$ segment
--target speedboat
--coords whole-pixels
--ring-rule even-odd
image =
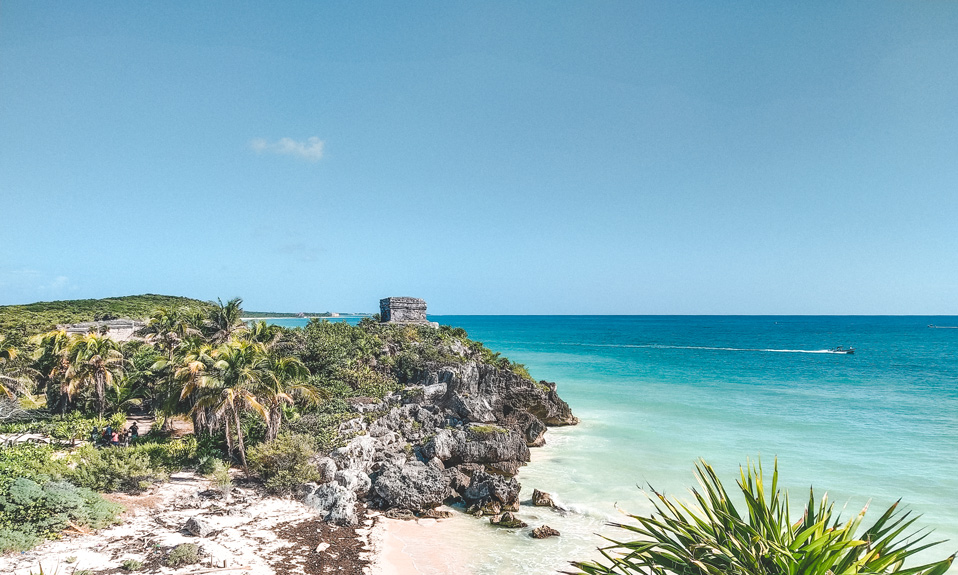
[[[854,354],[855,352],[853,347],[844,348],[843,346],[839,346],[831,350],[832,353],[845,354]]]

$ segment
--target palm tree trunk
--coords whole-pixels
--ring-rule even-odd
[[[278,435],[281,426],[282,418],[282,408],[278,403],[271,406],[267,423],[267,429],[266,440],[269,441],[274,440]]]
[[[245,472],[248,477],[249,473],[246,457],[245,449],[238,411],[234,407],[233,412],[237,435],[237,439],[241,461]]]
[[[97,399],[99,414],[99,418],[103,419],[105,408],[105,379],[102,373],[98,373],[94,376],[95,382],[95,390]]]
[[[230,458],[232,458],[233,454],[233,443],[230,431],[229,417],[224,418],[224,426],[227,445],[227,451]]]

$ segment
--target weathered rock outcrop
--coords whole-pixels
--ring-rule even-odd
[[[545,492],[539,491],[538,489],[534,489],[532,497],[532,502],[534,506],[546,507],[555,508],[556,506],[550,494]]]
[[[527,527],[526,523],[516,518],[514,514],[510,512],[506,512],[490,518],[490,524],[498,526],[513,529]]]
[[[449,411],[465,421],[488,423],[493,422],[516,429],[532,440],[528,443],[536,443],[544,430],[545,425],[572,425],[578,422],[567,403],[557,396],[555,384],[543,381],[534,382],[515,373],[491,365],[474,362],[466,362],[460,365],[443,367],[425,372],[418,384],[434,394],[440,390],[439,384],[444,384],[445,390],[438,402],[439,406]]]
[[[560,536],[560,532],[555,529],[545,525],[532,529],[530,536],[537,539],[542,539],[555,536]]]
[[[529,449],[524,440],[517,432],[492,425],[471,425],[463,429],[442,429],[422,446],[421,452],[428,459],[437,458],[442,461],[446,468],[464,463],[480,463],[495,467],[500,472],[507,475],[515,475],[517,468],[530,460]]]
[[[320,485],[310,483],[302,486],[300,490],[300,497],[306,505],[312,507],[324,520],[338,525],[349,526],[354,526],[358,524],[358,516],[355,508],[357,501],[355,493],[336,482],[330,482]]]
[[[406,388],[379,401],[368,398],[356,402],[355,410],[363,415],[347,421],[339,429],[347,444],[313,463],[321,473],[324,484],[311,486],[302,493],[307,502],[335,523],[352,524],[357,496],[397,517],[436,515],[434,508],[453,499],[461,500],[477,515],[494,515],[517,510],[520,485],[513,477],[530,459],[529,447],[542,446],[547,426],[577,424],[569,406],[557,395],[555,383],[535,382],[512,371],[472,359],[457,364],[425,366]],[[458,357],[469,358],[470,348],[455,340],[446,344]]]
[[[488,473],[480,469],[473,472],[470,483],[463,493],[463,498],[467,505],[475,505],[482,506],[491,501],[498,502],[503,509],[518,509],[518,497],[521,486],[514,478],[506,478],[499,475]]]
[[[449,485],[442,471],[418,461],[411,461],[402,466],[388,465],[373,481],[370,497],[372,504],[385,509],[396,508],[418,511],[428,510],[440,505],[449,497]]]

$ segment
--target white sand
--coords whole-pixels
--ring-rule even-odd
[[[396,520],[381,517],[377,523],[373,542],[378,552],[372,569],[372,575],[429,575],[464,574],[469,572],[466,562],[467,554],[462,549],[453,549],[443,544],[444,523],[455,521],[451,519],[436,520],[432,519],[421,519],[413,521]]]
[[[87,535],[65,536],[58,540],[47,542],[28,552],[0,557],[0,573],[15,575],[28,575],[42,566],[45,573],[69,573],[78,570],[88,569],[96,571],[119,568],[123,560],[132,559],[146,563],[151,556],[158,557],[171,547],[183,543],[198,543],[201,547],[202,563],[176,569],[163,565],[151,567],[147,572],[167,574],[192,572],[219,566],[218,574],[244,573],[275,575],[268,560],[275,550],[290,545],[272,530],[276,525],[316,518],[311,509],[297,501],[272,497],[263,497],[250,490],[234,489],[233,502],[227,506],[234,511],[227,515],[223,499],[198,497],[197,492],[209,489],[208,481],[190,473],[177,473],[170,482],[156,487],[145,495],[111,497],[129,508],[121,524]],[[180,530],[190,517],[200,517],[220,532],[207,538],[198,538]]]

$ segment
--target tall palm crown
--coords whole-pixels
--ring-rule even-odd
[[[242,308],[242,298],[233,298],[225,304],[218,299],[218,307],[213,309],[206,323],[209,334],[210,340],[216,343],[225,343],[231,340],[235,334],[246,329],[246,324],[241,320]]]
[[[12,399],[14,396],[14,390],[21,389],[27,384],[21,368],[14,363],[18,355],[18,350],[6,340],[4,336],[0,334],[0,391]]]
[[[200,335],[200,331],[196,328],[197,318],[191,312],[190,308],[178,307],[162,307],[156,309],[151,316],[147,324],[141,331],[148,341],[164,352],[172,359],[173,354],[183,341],[190,337]]]
[[[317,402],[321,397],[320,390],[306,381],[310,374],[309,370],[298,358],[290,356],[281,356],[274,352],[267,351],[265,358],[265,373],[257,389],[257,394],[268,406],[268,414],[266,440],[275,439],[278,435],[282,421],[284,403],[288,405],[294,403],[294,397],[301,397],[310,402]]]
[[[88,387],[92,389],[97,402],[99,417],[103,417],[105,410],[107,386],[111,386],[115,378],[123,373],[124,359],[116,342],[109,338],[93,333],[73,339],[67,351],[67,361],[68,367],[66,372],[67,394],[71,398],[80,390]]]
[[[65,375],[69,366],[67,362],[67,352],[71,343],[71,339],[67,332],[61,331],[52,331],[34,336],[29,341],[37,346],[33,356],[33,366],[37,373],[38,387],[46,391],[49,407],[59,402],[59,410],[65,413],[69,401],[68,386]]]
[[[236,435],[238,452],[243,466],[247,467],[244,442],[240,418],[241,413],[251,409],[267,420],[268,416],[266,408],[261,404],[255,392],[266,378],[267,365],[265,350],[261,344],[240,341],[226,343],[216,348],[209,354],[212,364],[207,367],[204,361],[194,362],[195,373],[184,372],[184,377],[190,376],[196,383],[184,388],[183,394],[197,396],[192,412],[202,409],[208,409],[213,417],[222,422],[225,428],[229,450],[233,450],[230,426],[232,422]]]

